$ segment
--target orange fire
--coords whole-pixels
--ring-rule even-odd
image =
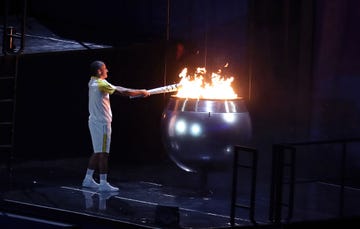
[[[198,67],[194,76],[188,75],[187,68],[183,69],[179,76],[181,80],[179,84],[182,86],[178,89],[176,96],[183,98],[194,98],[201,99],[199,98],[210,99],[233,99],[237,98],[237,94],[236,94],[231,86],[234,79],[233,77],[226,78],[220,75],[221,71],[219,69],[218,73],[211,73],[211,82],[206,82],[206,69]]]

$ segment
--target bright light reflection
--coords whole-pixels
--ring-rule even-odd
[[[206,108],[205,108],[207,112],[211,112],[212,110],[212,104],[213,103],[209,102],[207,103],[206,104]]]
[[[236,120],[235,115],[234,113],[223,113],[222,116],[224,121],[230,123],[232,123]]]
[[[175,129],[176,127],[176,132],[179,134],[184,134],[186,130],[186,122],[184,120],[180,120],[178,121],[177,121],[176,125]]]
[[[198,124],[196,123],[192,125],[191,128],[191,134],[194,136],[199,136],[201,133],[201,126]]]
[[[227,146],[225,150],[225,153],[228,154],[232,153],[232,147],[231,146]]]

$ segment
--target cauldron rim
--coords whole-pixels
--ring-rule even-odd
[[[242,100],[245,98],[241,97],[227,99],[215,98],[195,98],[183,97],[179,97],[175,95],[171,95],[171,98],[173,98],[181,100],[199,100],[216,101],[235,101]]]
[[[236,98],[232,99],[216,99],[194,98],[187,98],[172,96],[169,100],[165,108],[164,113],[171,112],[187,112],[210,113],[208,112],[215,113],[241,113],[248,112],[245,104],[245,100],[241,97]],[[231,104],[231,106],[228,105]]]

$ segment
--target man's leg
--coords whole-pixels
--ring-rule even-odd
[[[93,175],[95,171],[98,167],[99,161],[99,153],[93,153],[89,160],[88,166],[85,177],[82,184],[83,187],[92,188],[98,188],[99,186],[99,184],[93,179]]]
[[[108,172],[108,153],[104,152],[100,153],[97,154],[99,155],[98,159],[99,173],[102,174],[107,174]]]
[[[116,187],[111,186],[107,181],[108,167],[108,153],[102,152],[104,153],[100,153],[99,160],[99,166],[100,180],[99,191],[117,191],[120,190]]]

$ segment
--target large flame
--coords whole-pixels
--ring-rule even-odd
[[[220,70],[216,73],[213,72],[211,75],[211,82],[206,82],[206,69],[198,67],[194,76],[188,75],[188,69],[185,67],[179,75],[181,79],[180,84],[181,86],[176,95],[177,97],[186,98],[193,98],[202,99],[200,98],[209,99],[233,99],[237,98],[237,94],[234,91],[231,85],[234,79],[233,77],[225,78],[219,74],[221,74]]]

